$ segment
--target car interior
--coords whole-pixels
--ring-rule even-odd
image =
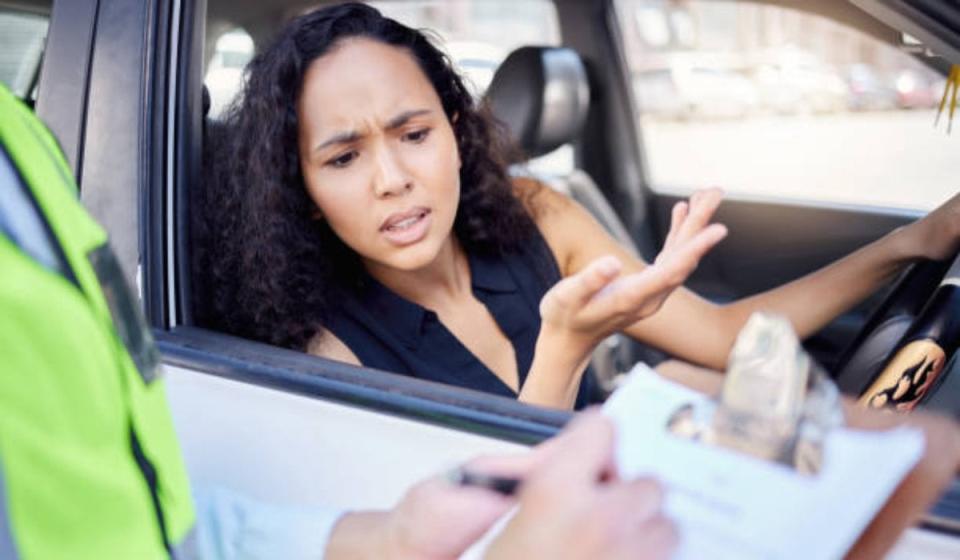
[[[528,45],[512,51],[497,68],[484,97],[476,101],[488,104],[492,114],[503,126],[512,146],[510,163],[512,173],[532,177],[572,197],[590,210],[610,233],[633,252],[639,254],[635,241],[589,175],[584,170],[574,167],[562,172],[540,173],[525,164],[530,160],[552,152],[562,146],[574,143],[580,136],[590,108],[590,85],[585,64],[574,49]],[[666,356],[660,352],[617,334],[600,343],[592,359],[593,370],[601,382],[601,399],[615,387],[616,377],[640,359],[654,365]],[[194,316],[197,326],[209,326],[216,321],[203,306],[209,283],[205,258],[207,248],[206,233],[211,220],[201,212],[194,212],[192,221]],[[211,102],[208,87],[203,86],[204,129],[203,188],[192,191],[191,207],[200,208],[215,201],[216,196],[210,194],[210,187],[217,185],[217,141],[223,133],[223,124],[209,117]],[[286,13],[297,13],[297,6],[291,4]],[[253,36],[264,36],[266,32],[262,29]],[[215,25],[208,22],[208,34]],[[215,3],[210,9],[213,17]],[[274,17],[262,21],[275,21]]]
[[[568,25],[580,15],[588,22],[595,13],[576,2],[556,2],[563,46],[523,45],[510,52],[498,66],[482,100],[505,125],[517,151],[510,171],[533,176],[582,203],[617,240],[648,259],[652,259],[668,221],[669,208],[680,196],[667,191],[652,192],[643,186],[642,140],[631,127],[617,126],[616,122],[630,122],[637,108],[618,83],[623,73],[615,71],[623,56],[614,45],[589,39],[589,25]],[[717,217],[737,233],[706,259],[690,283],[694,290],[720,302],[771,287],[809,271],[910,220],[908,212],[887,212],[867,216],[860,208],[838,205],[785,205],[776,201],[731,198]],[[924,303],[950,263],[917,266],[885,297],[880,293],[805,342],[808,350],[833,374],[844,391],[855,392],[863,388]],[[254,45],[259,44],[286,18],[316,4],[312,2],[258,3],[209,1],[206,28],[205,60],[212,60],[215,37],[239,26],[248,33]],[[610,388],[616,376],[639,359],[655,364],[668,356],[619,335],[600,344],[593,361],[599,377]],[[801,9],[839,20],[888,43],[898,42],[901,34],[847,3],[805,2]],[[573,146],[576,163],[558,171],[540,172],[526,162],[566,145]],[[205,117],[205,151],[218,132],[217,120]],[[192,243],[195,256],[202,255],[202,220],[193,220],[197,242]],[[194,298],[195,325],[203,326],[205,317]],[[201,275],[193,275],[195,293],[202,294]],[[203,166],[205,178],[215,166],[206,161]],[[942,69],[941,59],[923,60]],[[801,2],[778,2],[799,9]],[[821,231],[812,241],[810,229]]]
[[[576,167],[561,173],[539,173],[524,164],[531,159],[548,154],[559,147],[577,141],[589,112],[591,95],[587,70],[578,53],[571,48],[524,46],[511,52],[498,67],[481,102],[488,104],[494,117],[505,126],[516,155],[511,162],[514,174],[529,176],[569,196],[585,207],[609,233],[616,240],[636,255],[640,253],[632,236],[588,173]],[[640,360],[655,366],[667,356],[656,349],[632,340],[621,334],[613,334],[599,345],[592,358],[593,370],[601,383],[608,391],[615,387],[616,377]]]

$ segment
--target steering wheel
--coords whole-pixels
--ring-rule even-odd
[[[935,317],[938,323],[960,320],[960,304],[952,304],[943,298],[931,299],[941,283],[947,281],[960,282],[960,252],[951,259],[944,261],[924,261],[913,265],[905,271],[876,308],[848,348],[844,352],[834,373],[834,378],[841,392],[858,396],[865,391],[874,377],[900,347],[904,336],[917,321],[922,310],[926,317]],[[935,387],[920,399],[932,394]]]

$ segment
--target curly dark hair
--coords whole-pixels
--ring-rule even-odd
[[[488,254],[517,250],[534,235],[536,225],[514,192],[505,166],[505,136],[484,107],[478,107],[446,56],[434,46],[423,32],[406,27],[364,4],[350,3],[322,8],[293,19],[247,67],[244,90],[228,114],[221,147],[207,156],[224,167],[206,175],[216,195],[206,195],[205,208],[200,214],[208,245],[199,273],[207,280],[207,317],[198,317],[198,323],[251,339],[300,350],[320,331],[341,290],[358,286],[365,274],[359,259],[324,223],[312,218],[315,206],[306,191],[299,161],[297,103],[307,67],[346,38],[365,37],[408,50],[433,86],[452,125],[461,157],[461,198],[452,230],[466,251]]]

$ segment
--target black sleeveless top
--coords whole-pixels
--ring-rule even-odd
[[[346,294],[328,320],[326,327],[348,346],[364,366],[409,375],[414,377],[515,398],[517,393],[502,381],[459,341],[439,320],[435,313],[398,295],[368,275],[355,292]],[[514,348],[520,388],[525,381],[533,359],[535,345],[540,327],[539,302],[546,291],[560,279],[559,267],[540,233],[522,251],[499,256],[468,255],[473,294],[489,311]],[[592,402],[595,391],[594,376],[589,366],[582,379],[574,409],[581,409]]]

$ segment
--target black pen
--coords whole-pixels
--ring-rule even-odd
[[[474,472],[469,471],[461,467],[451,470],[447,476],[448,480],[452,483],[461,486],[473,486],[487,489],[498,493],[505,496],[513,496],[519,491],[522,480],[518,478],[501,476]]]

